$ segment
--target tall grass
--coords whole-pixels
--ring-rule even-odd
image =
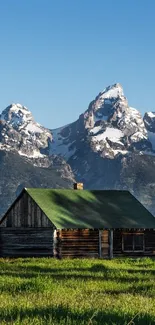
[[[150,325],[155,324],[155,260],[147,258],[139,259],[115,259],[111,261],[107,260],[79,259],[72,260],[66,259],[60,261],[52,258],[20,258],[18,259],[0,259],[0,324],[50,324],[54,325],[59,324],[78,325],[91,324],[125,324],[129,324]]]

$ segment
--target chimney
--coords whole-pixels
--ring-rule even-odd
[[[83,190],[83,183],[75,183],[73,184],[74,188],[73,186],[74,190]]]

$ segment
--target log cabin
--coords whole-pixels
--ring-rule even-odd
[[[0,257],[48,256],[60,258],[69,257],[79,257],[110,258],[120,256],[133,256],[137,257],[144,256],[155,256],[155,218],[129,191],[113,190],[83,190],[83,183],[75,183],[73,189],[52,189],[30,188],[24,188],[0,221]]]

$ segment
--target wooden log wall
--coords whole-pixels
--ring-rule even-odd
[[[113,235],[114,233],[113,242],[113,251],[114,257],[119,256],[155,256],[155,230],[142,230],[144,229],[138,230],[130,230],[132,229],[124,230],[119,230],[115,229]],[[122,239],[123,233],[140,233],[144,234],[144,252],[123,252],[122,247]]]
[[[109,248],[110,250],[109,243],[109,231],[107,230],[102,230],[102,251],[101,249],[102,254],[101,256],[102,258],[106,258],[109,257]]]
[[[104,230],[100,235],[100,230],[80,229],[75,230],[69,229],[71,230],[61,230],[57,231],[57,242],[55,250],[55,256],[59,258],[69,257],[71,258],[80,257],[87,257],[85,258],[91,257],[96,258],[103,257],[108,257],[109,250],[108,237],[108,231]],[[101,242],[100,240],[101,237]],[[101,243],[101,248],[100,246]]]
[[[54,228],[53,227],[52,223],[46,216],[39,207],[28,194],[29,193],[25,192],[22,195],[15,203],[6,215],[6,217],[0,226],[1,227],[13,227],[11,228],[26,227],[24,228],[32,227],[36,228],[41,227],[46,227],[44,228],[50,227]]]
[[[44,256],[53,256],[53,229],[51,228],[18,228],[2,227],[4,228],[0,228],[0,256],[5,257],[18,257],[39,256],[37,257]]]
[[[150,230],[146,230],[144,234],[145,244],[145,255],[149,256],[152,255],[150,256],[155,256],[155,229],[154,231],[152,230],[148,231]]]
[[[76,230],[62,230],[59,236],[60,239],[59,242],[62,245],[59,245],[59,251],[60,257],[99,257],[99,234],[98,230],[80,229]]]
[[[114,230],[113,235],[113,255],[116,256],[123,255],[122,248],[122,231],[120,230]]]

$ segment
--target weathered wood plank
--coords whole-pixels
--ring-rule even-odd
[[[99,257],[102,258],[102,232],[103,231],[99,230]]]
[[[99,257],[99,234],[98,230],[81,229],[65,230],[63,229],[61,232],[61,238],[59,233],[59,247],[61,244],[61,257],[73,257],[71,258],[80,257]],[[60,246],[59,248],[59,254],[60,252]]]
[[[109,231],[107,230],[103,230],[102,233],[102,256],[103,258],[107,257],[105,258],[109,257]]]
[[[15,203],[12,207],[10,211],[6,214],[6,217],[0,225],[0,227],[16,227],[23,227],[27,228],[32,227],[36,228],[41,226],[46,228],[49,227],[53,228],[52,222],[46,216],[41,210],[39,206],[34,202],[27,192],[25,192]]]
[[[16,227],[18,228],[1,228],[0,230],[1,246],[1,256],[5,257],[6,256],[14,257],[15,256],[41,256],[46,255],[53,256],[53,229],[51,228],[20,228]]]
[[[113,229],[109,230],[109,256],[111,260],[113,257],[113,230],[111,230]]]

